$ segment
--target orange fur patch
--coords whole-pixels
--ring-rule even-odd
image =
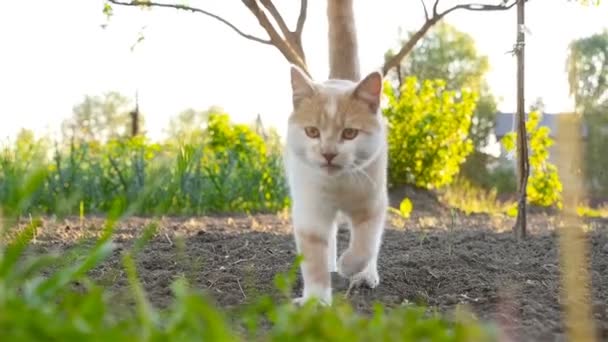
[[[328,263],[328,240],[325,239],[316,234],[297,232],[297,240],[299,244],[300,253],[303,255],[304,259],[302,266],[306,277],[312,282],[316,284],[328,287],[330,286],[330,275],[327,267]]]

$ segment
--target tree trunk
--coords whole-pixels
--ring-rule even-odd
[[[353,0],[327,0],[328,37],[329,51],[329,64],[330,68],[329,78],[334,79],[342,79],[354,81],[359,81],[360,77],[360,73],[356,27],[354,17]]]

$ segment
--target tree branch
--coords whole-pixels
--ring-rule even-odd
[[[410,39],[404,44],[397,54],[396,54],[386,62],[382,68],[383,75],[385,75],[393,68],[399,65],[404,57],[409,54],[414,47],[417,43],[426,33],[438,20],[435,16],[425,22],[422,27],[412,35]]]
[[[280,51],[287,60],[301,68],[304,72],[308,74],[307,67],[303,55],[297,52],[287,39],[283,39],[278,33],[262,9],[258,5],[257,0],[241,0],[243,4],[245,4],[251,12],[258,20],[259,24],[265,29],[270,38],[270,42]]]
[[[424,12],[425,16],[425,20],[429,21],[427,20],[431,19],[429,18],[429,14],[425,3],[424,0],[420,0],[423,7]]]
[[[433,5],[432,11],[433,13],[433,17],[438,16],[438,12],[437,10],[439,3],[440,0],[435,0],[434,4]]]
[[[514,0],[511,4],[507,5],[506,1],[499,5],[477,4],[473,3],[457,5],[452,7],[440,14],[442,17],[456,10],[463,9],[470,11],[500,11],[507,10],[513,7],[517,4],[518,0]],[[524,0],[522,1],[528,1]]]
[[[392,58],[386,61],[382,68],[383,74],[384,76],[393,68],[400,64],[403,58],[405,58],[411,51],[420,39],[425,35],[428,30],[447,15],[450,13],[461,9],[471,11],[502,11],[507,10],[513,7],[517,4],[518,0],[514,0],[511,4],[507,5],[505,0],[503,3],[496,5],[480,4],[472,3],[456,5],[440,13],[438,11],[438,7],[440,0],[435,0],[432,10],[432,16],[428,18],[428,12],[423,1],[426,19],[423,25],[421,26]],[[528,0],[520,0],[523,1],[530,1]]]
[[[116,0],[106,0],[109,2],[116,5],[137,7],[141,6],[148,7],[159,7],[170,8],[198,13],[205,15],[214,19],[226,25],[238,34],[243,37],[247,39],[255,41],[259,43],[271,45],[272,43],[270,40],[261,38],[245,33],[233,24],[227,20],[217,15],[207,11],[197,8],[179,4],[173,4],[159,3],[141,0],[135,0],[128,2]]]
[[[300,14],[299,15],[295,31],[295,33],[301,40],[301,35],[303,30],[304,24],[306,20],[307,14],[307,7],[308,1],[306,0],[301,0]]]
[[[271,0],[259,0],[262,4],[269,12],[278,25],[285,39],[289,39],[291,32],[288,27],[283,18],[274,4]]]
[[[301,43],[301,30],[298,34],[296,26],[296,31],[290,31],[284,19],[272,1],[273,0],[259,0],[262,4],[268,11],[271,15],[279,27],[286,42],[300,57],[304,63],[305,61],[305,55]],[[300,16],[302,15],[302,7],[300,11]],[[298,19],[298,25],[299,23],[300,17]]]

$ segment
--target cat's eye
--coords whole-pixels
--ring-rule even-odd
[[[315,127],[306,127],[305,130],[306,135],[311,138],[317,138],[321,135],[320,134],[319,130]]]
[[[346,140],[351,140],[355,138],[358,134],[358,130],[356,129],[351,128],[347,128],[343,130],[342,134],[342,138]]]

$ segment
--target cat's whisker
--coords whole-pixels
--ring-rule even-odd
[[[354,179],[355,183],[357,183],[361,181],[361,178],[357,171],[358,170],[354,167],[349,167],[347,170],[348,175]]]
[[[356,173],[360,173],[361,174],[368,180],[369,180],[370,184],[375,188],[377,187],[377,183],[369,176],[369,174],[362,169],[360,168],[356,168],[355,171]]]

